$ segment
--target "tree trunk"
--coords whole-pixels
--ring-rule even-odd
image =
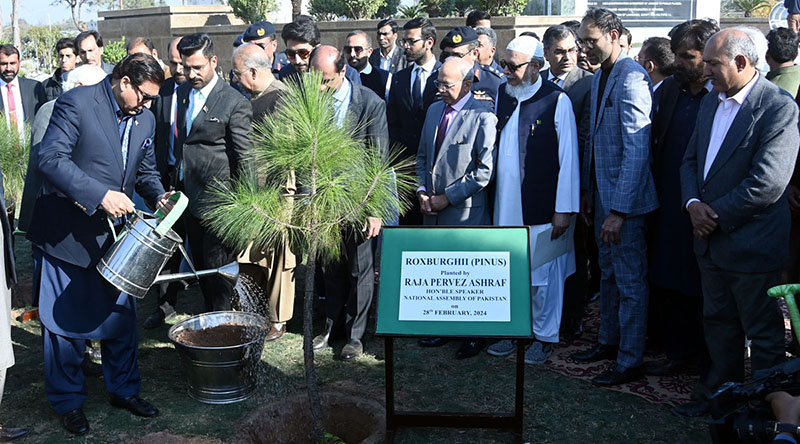
[[[298,14],[299,16],[302,12],[302,0],[291,0],[292,8],[292,21]]]
[[[21,39],[19,25],[19,4],[20,0],[12,0],[12,20],[13,40],[13,44],[17,49],[21,49]]]
[[[304,365],[312,419],[312,438],[317,442],[321,442],[324,438],[324,431],[323,416],[319,391],[314,364],[313,337],[313,311],[316,258],[318,242],[318,236],[312,235],[308,256],[305,278],[304,304],[303,315],[303,339]]]
[[[70,3],[72,18],[77,30],[82,33],[83,29],[83,25],[81,21],[81,11],[80,13],[81,3],[77,0],[72,0]]]

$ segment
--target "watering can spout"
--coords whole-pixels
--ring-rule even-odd
[[[191,280],[197,278],[218,274],[233,283],[235,283],[238,278],[239,270],[238,262],[234,261],[222,267],[215,269],[201,270],[196,272],[189,272],[170,274],[164,274],[160,275],[155,279],[154,284],[170,282],[182,280]]]

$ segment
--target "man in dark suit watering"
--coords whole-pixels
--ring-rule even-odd
[[[703,295],[703,324],[711,365],[705,385],[711,393],[726,381],[741,381],[744,376],[744,336],[751,340],[751,362],[754,371],[769,368],[781,362],[784,356],[783,319],[776,300],[766,295],[767,288],[778,283],[780,270],[786,257],[791,222],[786,189],[792,174],[800,143],[797,106],[789,95],[760,75],[754,66],[759,62],[757,48],[745,32],[730,28],[711,36],[703,52],[704,73],[711,81],[715,91],[702,99],[696,125],[681,166],[682,203],[690,215],[695,239],[694,250],[699,265]],[[704,414],[708,407],[708,401],[696,401],[697,408],[685,413]]]
[[[82,409],[87,393],[81,366],[86,339],[101,340],[104,379],[112,406],[126,409],[138,416],[156,416],[159,410],[138,396],[141,384],[137,361],[138,340],[134,299],[129,295],[118,291],[96,271],[95,266],[114,241],[112,229],[119,229],[125,215],[133,211],[132,195],[134,190],[151,204],[163,206],[170,193],[165,193],[155,169],[153,140],[155,121],[148,108],[164,79],[164,73],[154,58],[143,53],[126,57],[116,66],[112,74],[99,84],[75,89],[59,97],[40,148],[38,167],[44,179],[42,191],[36,202],[27,238],[34,244],[34,258],[41,269],[40,277],[33,287],[39,294],[40,317],[43,326],[45,389],[50,406],[59,414],[66,429],[75,434],[88,433],[89,425]]]
[[[200,224],[208,204],[207,187],[216,181],[232,183],[245,168],[244,162],[249,156],[251,149],[249,134],[251,130],[252,108],[248,100],[216,75],[217,59],[212,42],[207,34],[199,33],[184,36],[178,45],[182,60],[183,72],[187,80],[177,89],[177,140],[175,151],[177,169],[176,188],[184,190],[189,200],[188,213],[183,216],[196,269],[218,268],[235,260],[235,252],[223,244],[218,237]],[[234,287],[229,281],[219,276],[200,278],[200,285],[204,298],[206,311],[230,310]]]

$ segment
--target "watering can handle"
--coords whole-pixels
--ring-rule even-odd
[[[159,209],[154,213],[157,217],[163,219],[156,227],[154,231],[160,236],[164,236],[172,227],[174,224],[180,217],[188,205],[188,199],[182,192],[177,192],[168,198],[168,200],[174,202],[174,206],[166,215]]]

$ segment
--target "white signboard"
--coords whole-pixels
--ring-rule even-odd
[[[402,255],[399,321],[455,321],[510,322],[510,283],[509,252],[450,252],[404,251]]]

